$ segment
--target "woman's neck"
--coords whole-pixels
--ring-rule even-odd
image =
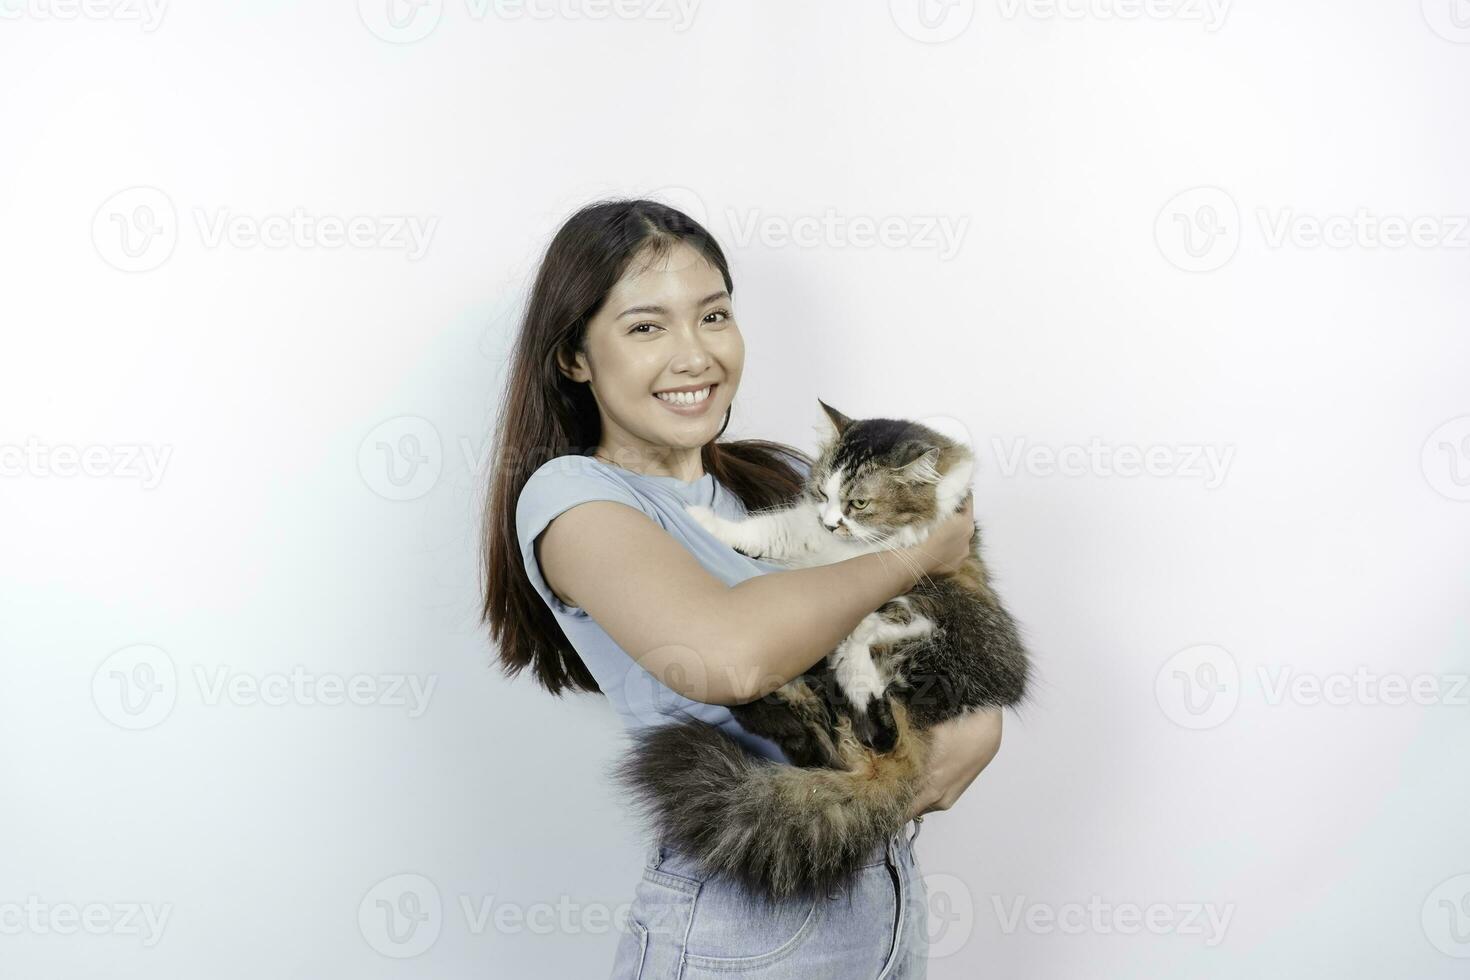
[[[674,449],[668,448],[657,450],[644,448],[599,446],[594,452],[595,456],[603,461],[646,476],[666,476],[689,482],[703,478],[704,472],[701,449]]]

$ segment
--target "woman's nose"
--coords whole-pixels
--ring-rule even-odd
[[[712,358],[701,336],[696,332],[686,336],[672,366],[677,369],[681,368],[691,373],[698,373],[707,367],[712,362]]]

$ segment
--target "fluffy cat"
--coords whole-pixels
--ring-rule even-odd
[[[758,900],[817,896],[847,883],[863,859],[904,825],[924,773],[929,743],[925,732],[935,724],[981,707],[1015,705],[1024,699],[1030,663],[1017,627],[994,593],[981,559],[978,525],[969,557],[958,571],[928,578],[863,619],[839,647],[800,676],[759,700],[730,708],[743,727],[779,743],[794,766],[752,757],[720,730],[696,720],[636,731],[631,751],[614,773],[650,818],[661,841],[698,859],[709,871],[728,874]],[[958,509],[968,491],[974,461],[970,448],[916,422],[879,418],[854,420],[818,400],[832,430],[796,502],[730,522],[701,507],[687,508],[710,533],[743,553],[790,567],[808,567],[922,542],[940,521]]]

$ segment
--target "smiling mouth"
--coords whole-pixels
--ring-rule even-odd
[[[655,393],[654,397],[672,407],[679,408],[693,408],[707,403],[719,383],[712,383],[699,390],[693,391],[669,392]]]

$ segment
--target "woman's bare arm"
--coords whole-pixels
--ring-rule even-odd
[[[642,512],[613,501],[587,501],[555,517],[535,543],[542,570],[554,593],[584,610],[643,667],[679,694],[704,703],[731,705],[753,701],[794,678],[835,648],[862,618],[892,598],[910,590],[925,574],[958,562],[963,554],[950,555],[928,545],[862,556],[833,564],[762,574],[730,587],[708,572],[688,550]]]

